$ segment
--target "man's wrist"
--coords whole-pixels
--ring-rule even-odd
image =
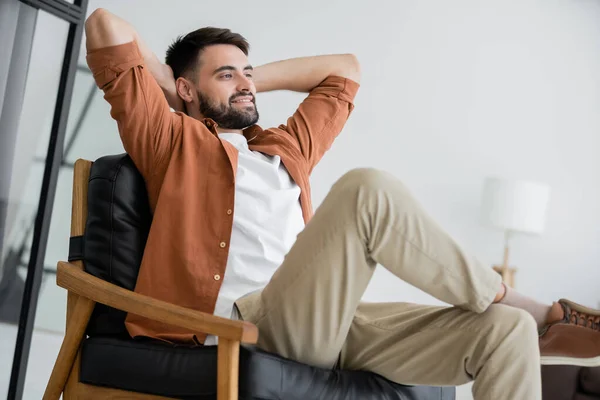
[[[270,91],[271,90],[277,90],[270,87],[267,75],[265,73],[263,65],[255,68],[252,72],[253,78],[253,82],[255,86],[257,93]]]

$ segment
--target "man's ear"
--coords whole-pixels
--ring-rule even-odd
[[[186,103],[190,103],[193,101],[194,85],[189,81],[182,77],[178,77],[175,83],[178,96]]]

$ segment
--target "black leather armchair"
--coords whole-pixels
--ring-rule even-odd
[[[215,346],[186,347],[150,340],[133,340],[124,327],[125,311],[152,314],[152,302],[133,292],[151,220],[144,182],[128,155],[105,156],[92,163],[80,159],[76,165],[74,188],[71,248],[68,263],[59,263],[58,283],[69,290],[69,304],[66,336],[44,398],[57,398],[64,390],[64,398],[104,399],[109,398],[157,399],[161,398],[204,399],[219,399],[241,399],[269,400],[273,399],[296,400],[324,399],[333,400],[454,400],[456,388],[402,386],[367,371],[328,370],[309,366],[262,351],[251,345],[239,346],[239,379],[233,376],[235,389],[222,389],[222,377],[229,373],[221,371],[221,351]],[[255,341],[256,333],[252,324],[235,321],[238,342]],[[203,314],[179,308],[173,315],[182,317]],[[196,316],[201,326],[212,316]],[[155,301],[156,306],[168,307],[160,302]],[[111,307],[121,304],[122,310]]]

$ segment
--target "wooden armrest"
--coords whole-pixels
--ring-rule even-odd
[[[258,330],[256,326],[249,322],[231,320],[183,307],[159,300],[122,288],[98,278],[82,270],[77,265],[60,261],[57,268],[57,284],[67,290],[94,301],[120,310],[164,323],[240,342],[255,344],[258,338]]]

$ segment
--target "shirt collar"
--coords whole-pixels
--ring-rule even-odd
[[[260,126],[255,124],[251,126],[244,129],[243,134],[248,142],[254,140],[259,134],[263,132],[263,130]],[[202,121],[207,128],[216,136],[218,137],[218,133],[217,129],[218,125],[213,119],[209,118],[204,118]]]

